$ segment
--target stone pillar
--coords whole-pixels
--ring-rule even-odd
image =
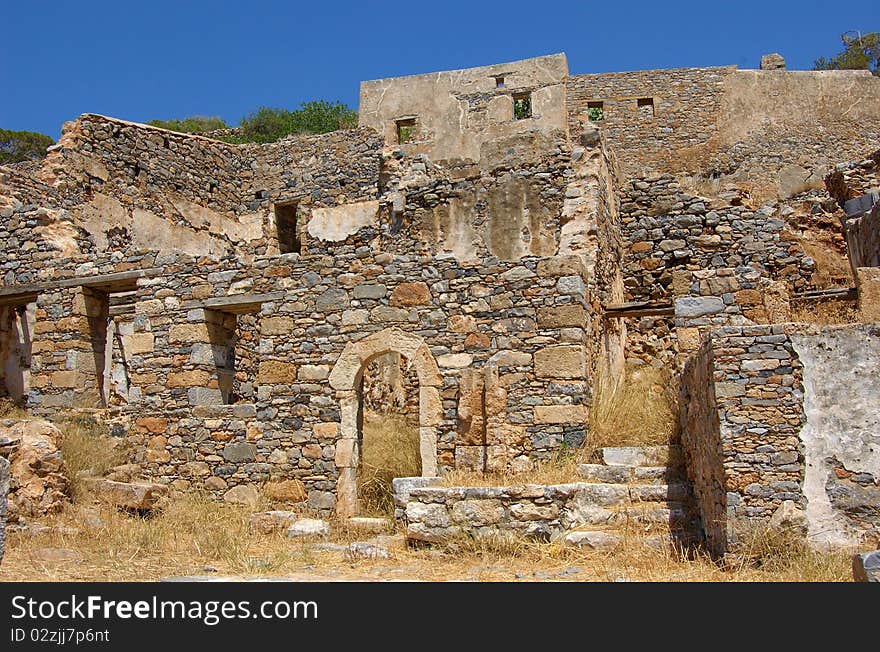
[[[7,501],[7,497],[9,486],[9,472],[10,466],[8,461],[4,457],[0,457],[0,562],[1,564],[5,550]]]
[[[880,322],[880,267],[861,267],[856,269],[856,281],[858,289],[858,308],[861,321],[867,323]]]
[[[784,57],[777,53],[772,53],[770,54],[766,54],[761,56],[760,70],[786,70],[786,63]]]

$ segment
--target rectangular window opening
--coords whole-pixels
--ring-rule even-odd
[[[637,98],[637,109],[640,118],[653,118],[655,114],[653,98]]]
[[[293,202],[284,204],[275,204],[274,208],[276,229],[280,253],[282,254],[291,253],[301,253],[301,241],[298,229],[297,219],[298,213],[298,203]]]
[[[529,93],[522,93],[513,95],[514,113],[514,118],[517,120],[530,118],[532,117],[531,94]]]
[[[590,121],[601,121],[604,117],[604,102],[600,101],[592,101],[587,103],[587,114]]]
[[[416,131],[416,118],[409,118],[407,119],[403,119],[396,121],[397,138],[400,145],[414,140]]]
[[[504,77],[505,76],[497,76],[493,79],[495,79],[495,83],[497,88],[501,88],[505,86]]]

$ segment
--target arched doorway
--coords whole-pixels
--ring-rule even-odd
[[[336,465],[339,471],[337,486],[337,513],[342,516],[352,516],[358,513],[357,487],[363,402],[361,392],[363,373],[371,361],[384,354],[395,352],[403,356],[415,370],[419,383],[419,446],[422,476],[434,476],[437,472],[437,427],[442,421],[442,406],[439,389],[442,384],[442,377],[435,361],[423,338],[394,328],[389,328],[354,342],[348,342],[329,375],[330,386],[335,389],[341,412],[339,439],[336,444]]]

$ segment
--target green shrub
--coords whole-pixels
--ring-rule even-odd
[[[15,131],[0,129],[0,164],[16,163],[28,160],[38,160],[44,157],[48,147],[54,144],[53,139],[46,135],[30,131]]]
[[[228,126],[222,118],[216,116],[212,117],[206,116],[192,116],[180,120],[176,119],[162,120],[151,120],[147,124],[177,132],[197,134],[222,129],[228,128]]]
[[[302,103],[299,109],[292,111],[278,108],[262,107],[255,112],[245,117],[240,121],[238,133],[226,138],[227,142],[242,143],[249,142],[266,143],[273,142],[288,135],[305,133],[316,134],[326,133],[341,129],[352,128],[357,124],[357,113],[340,102],[331,103],[323,100]]]

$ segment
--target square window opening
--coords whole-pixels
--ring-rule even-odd
[[[601,121],[604,117],[604,102],[600,101],[587,102],[587,114],[590,121]]]
[[[514,118],[518,120],[523,119],[532,118],[531,93],[522,93],[520,94],[513,95],[514,113]]]
[[[415,118],[409,118],[396,121],[397,139],[399,144],[404,144],[414,140],[416,132],[416,122]]]
[[[497,76],[493,79],[495,79],[496,88],[503,88],[505,85],[505,80],[504,76]]]
[[[276,204],[274,208],[276,229],[280,253],[284,254],[289,253],[301,253],[301,239],[299,234],[297,221],[298,213],[298,202],[283,204]]]
[[[655,114],[654,103],[653,98],[637,98],[637,108],[640,118],[653,118]]]

